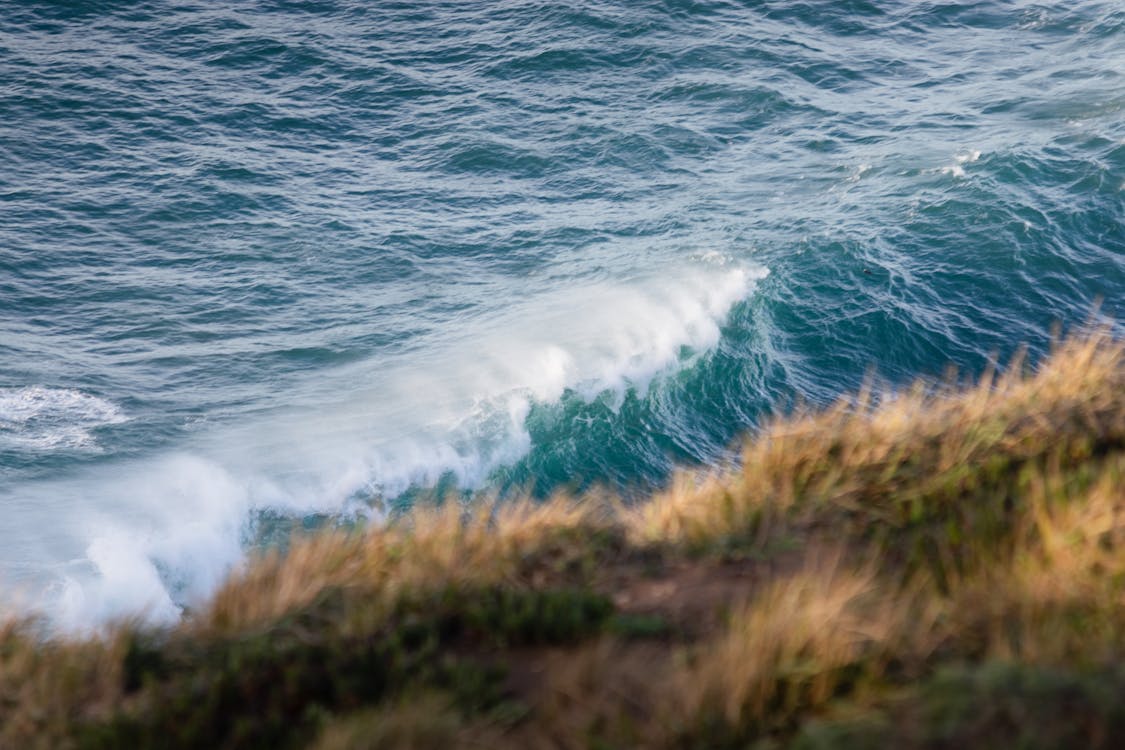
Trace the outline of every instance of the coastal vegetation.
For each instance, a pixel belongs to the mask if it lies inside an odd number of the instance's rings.
[[[787,748],[1120,747],[1125,737],[1125,345],[1103,328],[1061,342],[1035,367],[1020,359],[971,383],[923,383],[897,394],[868,388],[829,407],[779,416],[747,440],[736,463],[704,472],[686,470],[654,497],[629,505],[605,492],[548,500],[430,504],[379,527],[321,532],[293,539],[285,553],[261,553],[172,629],[122,621],[91,637],[46,636],[35,621],[11,620],[0,630],[0,748],[453,748]]]

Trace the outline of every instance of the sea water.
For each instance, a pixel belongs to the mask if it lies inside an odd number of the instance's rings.
[[[955,367],[969,377],[1027,344],[1034,360],[1049,347],[1051,325],[1121,317],[1125,278],[1125,11],[1120,2],[834,0],[534,2],[30,2],[0,1],[0,576],[6,612],[43,611],[63,627],[82,628],[134,613],[167,623],[201,600],[253,550],[304,527],[375,522],[433,492],[461,500],[606,486],[638,501],[677,469],[729,461],[735,441],[796,401],[827,404],[874,373],[890,388]]]

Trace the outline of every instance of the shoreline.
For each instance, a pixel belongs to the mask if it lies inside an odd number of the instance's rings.
[[[647,502],[630,507],[605,494],[461,509],[454,503],[414,511],[388,527],[354,532],[330,531],[295,540],[286,556],[263,555],[227,581],[209,602],[169,629],[122,621],[97,638],[39,638],[34,623],[12,622],[0,629],[0,745],[34,747],[311,747],[328,750],[382,747],[988,747],[1006,743],[1030,747],[1113,747],[1125,739],[1125,607],[1125,343],[1099,328],[1061,343],[1033,372],[1020,361],[969,386],[919,386],[886,399],[864,391],[822,411],[777,418],[744,444],[740,465],[706,474],[683,474]]]

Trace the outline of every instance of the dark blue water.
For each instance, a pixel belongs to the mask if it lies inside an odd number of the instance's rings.
[[[1025,343],[1041,355],[1053,323],[1081,324],[1099,300],[1105,317],[1121,317],[1125,285],[1125,10],[1118,2],[636,2],[384,2],[128,3],[7,1],[0,9],[0,576],[31,605],[76,626],[140,608],[162,620],[206,594],[261,536],[267,520],[377,516],[431,488],[539,493],[606,483],[633,493],[663,483],[675,466],[713,463],[772,410],[798,399],[824,404],[860,383],[873,367],[891,386],[957,366],[970,375]]]

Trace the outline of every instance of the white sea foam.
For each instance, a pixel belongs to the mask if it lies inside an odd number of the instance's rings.
[[[217,463],[195,456],[175,454],[150,463],[130,466],[121,480],[102,477],[97,490],[102,493],[96,510],[86,504],[74,519],[76,533],[87,541],[82,558],[72,562],[52,600],[44,604],[64,629],[80,630],[122,615],[138,615],[156,622],[171,622],[179,616],[182,603],[198,601],[212,591],[242,556],[242,531],[251,501],[249,482],[237,480]]]
[[[632,390],[644,394],[660,376],[688,365],[719,342],[721,322],[766,270],[708,263],[633,282],[594,282],[513,301],[490,316],[468,320],[442,340],[392,359],[364,362],[319,378],[307,391],[293,393],[294,407],[226,432],[207,434],[189,451],[105,469],[72,482],[39,487],[42,503],[66,504],[63,546],[77,559],[65,567],[44,606],[65,629],[80,629],[129,613],[164,622],[176,619],[182,607],[204,599],[243,557],[249,519],[260,509],[288,513],[379,514],[377,499],[450,476],[465,488],[480,487],[497,467],[517,461],[532,447],[525,421],[534,404],[551,404],[566,396],[603,400],[613,409]]]
[[[869,163],[861,163],[852,173],[847,180],[850,182],[857,182],[871,169],[872,165]]]
[[[973,149],[957,153],[954,158],[954,164],[940,168],[940,173],[959,178],[964,177],[966,173],[963,165],[976,162],[981,157],[981,151]]]
[[[100,398],[74,390],[31,386],[18,388],[0,388],[0,447],[40,451],[64,449],[79,450],[92,450],[98,447],[91,430],[97,427],[124,422],[127,418],[115,404]]]

